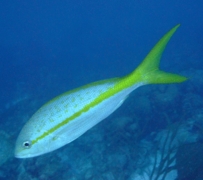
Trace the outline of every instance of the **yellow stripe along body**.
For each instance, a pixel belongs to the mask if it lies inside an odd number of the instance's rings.
[[[35,115],[41,117],[42,115],[42,111],[47,113],[44,119],[46,121],[43,123],[50,123],[46,131],[32,141],[32,145],[38,142],[39,140],[44,138],[50,134],[61,130],[66,131],[62,134],[69,134],[65,138],[70,142],[76,138],[74,138],[78,133],[82,134],[83,130],[84,132],[88,129],[83,128],[83,126],[75,128],[75,124],[79,124],[78,126],[84,123],[82,120],[76,120],[84,117],[82,116],[87,116],[86,114],[88,111],[88,116],[93,116],[93,113],[89,113],[94,109],[92,108],[96,109],[97,105],[104,101],[104,96],[108,97],[112,95],[112,92],[116,90],[115,88],[115,84],[117,80],[114,81],[110,80],[110,82],[106,82],[102,81],[102,82],[95,83],[87,88],[83,87],[77,91],[71,93],[67,93],[63,95],[58,97],[53,101],[42,107]],[[86,117],[84,120],[86,125],[91,123],[94,116],[90,120]],[[99,115],[101,117],[102,112],[100,112]],[[73,133],[64,133],[69,131]],[[104,109],[100,108],[99,110],[101,111]],[[97,122],[95,119],[92,121]],[[50,109],[52,113],[50,115]],[[49,122],[46,120],[49,119]],[[55,109],[54,111],[53,113],[53,109]],[[40,130],[40,126],[39,127]]]

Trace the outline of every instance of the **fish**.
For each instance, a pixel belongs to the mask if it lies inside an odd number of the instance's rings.
[[[122,77],[118,77],[99,81],[91,83],[64,93],[54,98],[46,103],[34,113],[23,127],[17,138],[15,146],[14,154],[16,158],[30,158],[45,154],[53,151],[64,146],[65,145],[70,143],[78,138],[94,126],[106,118],[121,106],[131,92],[141,86],[149,84],[161,84],[180,83],[186,81],[187,77],[181,75],[165,72],[159,69],[160,59],[165,48],[171,38],[180,25],[178,24],[165,34],[152,49],[137,68],[130,73]]]

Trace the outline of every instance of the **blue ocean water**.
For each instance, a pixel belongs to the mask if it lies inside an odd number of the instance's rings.
[[[203,2],[190,0],[184,1],[177,0],[167,1],[157,0],[153,1],[139,0],[129,1],[113,0],[109,1],[93,0],[84,1],[80,0],[74,1],[63,0],[59,1],[11,1],[0,1],[0,82],[1,86],[0,115],[0,179],[37,180],[53,179],[67,180],[158,180],[165,179],[192,180],[203,179],[202,167],[203,117],[203,68],[203,39],[202,32],[203,28],[202,11]],[[136,68],[157,41],[169,30],[178,23],[182,24],[169,43],[163,55],[161,63],[161,69],[190,77],[187,82],[181,84],[163,85],[152,85],[141,87],[134,92],[117,111],[75,141],[51,153],[30,159],[16,159],[13,154],[16,139],[22,127],[35,111],[47,101],[59,94],[85,84],[99,80],[126,75]]]

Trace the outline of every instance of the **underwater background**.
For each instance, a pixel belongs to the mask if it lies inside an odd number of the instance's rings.
[[[203,2],[199,0],[195,1],[189,0],[154,1],[144,0],[102,0],[62,0],[58,1],[48,0],[5,1],[1,0],[0,8],[0,106],[0,179],[35,180],[153,180],[203,180],[203,174],[203,74]],[[55,151],[38,157],[27,159],[18,159],[14,157],[15,142],[22,127],[35,111],[52,98],[64,92],[88,83],[104,79],[126,75],[136,68],[155,44],[164,34],[178,23],[182,24],[169,43],[163,55],[161,62],[161,69],[168,72],[178,73],[189,77],[188,81],[181,84],[159,85],[147,85],[135,90],[118,110],[73,142]]]

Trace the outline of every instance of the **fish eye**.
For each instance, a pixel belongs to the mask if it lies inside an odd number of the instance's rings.
[[[31,142],[30,141],[27,141],[23,142],[23,147],[27,149],[29,149],[31,146]]]

